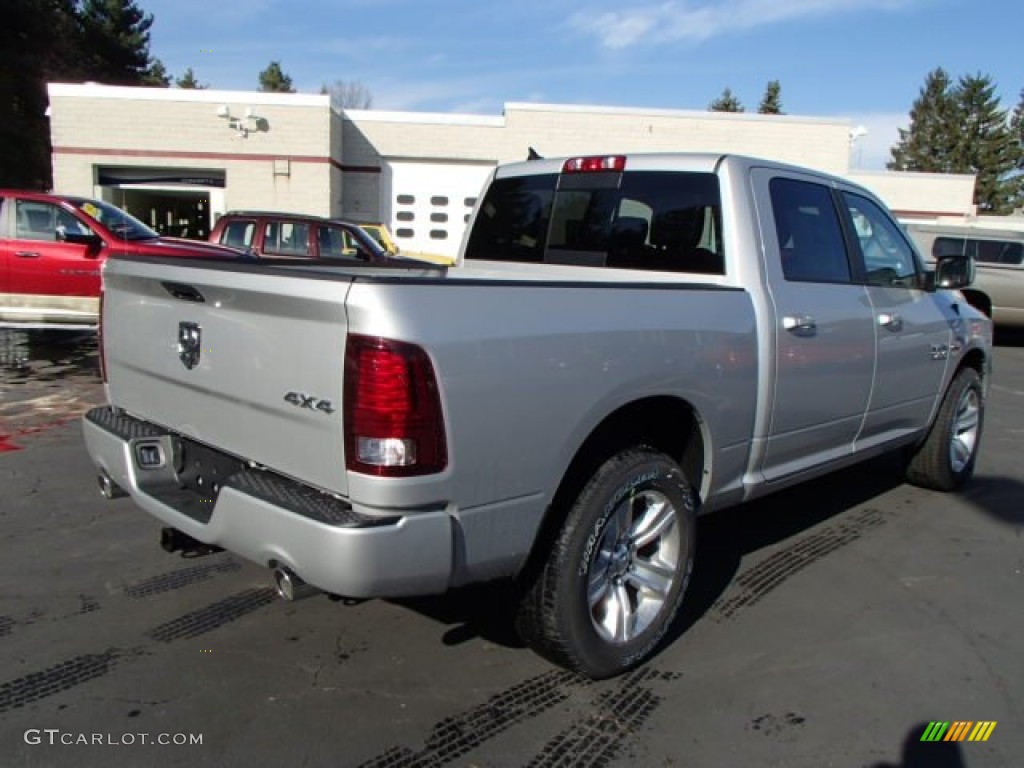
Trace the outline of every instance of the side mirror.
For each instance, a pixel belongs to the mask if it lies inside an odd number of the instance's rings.
[[[967,287],[975,280],[975,263],[971,257],[963,255],[948,255],[937,259],[934,271],[928,274],[928,285],[933,290],[944,289],[955,290]]]
[[[94,233],[84,234],[67,232],[60,228],[57,229],[57,239],[64,242],[75,244],[88,246],[97,249],[103,245],[102,239]]]

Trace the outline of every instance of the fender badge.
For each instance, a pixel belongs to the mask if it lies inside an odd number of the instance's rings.
[[[326,399],[322,399],[299,392],[291,391],[286,394],[283,399],[290,404],[297,407],[316,411],[327,414],[333,413],[335,409],[332,402]]]

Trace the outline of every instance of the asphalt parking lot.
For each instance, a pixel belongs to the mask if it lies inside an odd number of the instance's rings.
[[[620,679],[594,684],[553,668],[519,644],[509,624],[500,587],[479,588],[432,600],[352,602],[320,596],[290,604],[276,598],[265,570],[224,553],[187,560],[158,548],[159,524],[125,500],[102,500],[82,444],[76,417],[101,399],[94,338],[0,333],[0,763],[4,766],[510,766],[540,768],[575,766],[974,768],[1020,765],[1024,751],[1024,464],[1024,341],[1000,339],[977,478],[961,495],[934,494],[901,484],[894,460],[886,457],[791,491],[701,520],[695,579],[672,640],[649,665]],[[987,742],[921,742],[925,730],[934,722],[995,722]]]

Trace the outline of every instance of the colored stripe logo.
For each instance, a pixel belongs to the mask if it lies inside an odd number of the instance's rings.
[[[953,742],[961,742],[966,741],[983,742],[988,740],[997,724],[997,721],[931,721],[921,737],[920,742],[936,742],[940,741]]]

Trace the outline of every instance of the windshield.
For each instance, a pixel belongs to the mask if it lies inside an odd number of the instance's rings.
[[[70,198],[66,200],[84,213],[98,222],[119,238],[128,241],[137,241],[159,238],[158,234],[144,224],[121,209],[106,202],[80,198]]]

